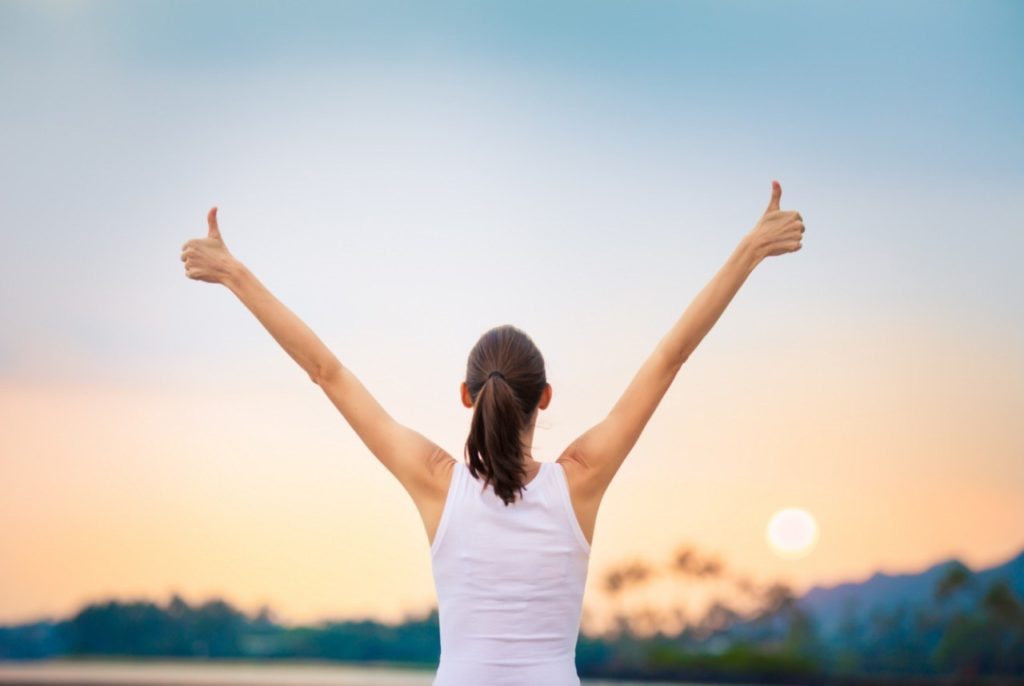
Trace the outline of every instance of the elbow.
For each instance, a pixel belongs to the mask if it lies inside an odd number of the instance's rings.
[[[681,369],[687,360],[688,356],[683,357],[674,359],[671,363],[669,367],[669,372],[670,378],[674,379]]]
[[[341,363],[336,360],[331,360],[330,362],[317,365],[314,368],[309,374],[311,381],[315,384],[321,386],[338,376],[342,369]]]
[[[688,350],[677,353],[672,353],[663,349],[661,358],[663,367],[670,372],[674,376],[688,359],[690,352]]]

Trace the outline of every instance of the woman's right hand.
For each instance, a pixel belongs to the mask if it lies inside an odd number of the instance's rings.
[[[208,235],[203,238],[197,238],[186,241],[182,246],[181,259],[185,264],[185,273],[190,279],[213,283],[223,283],[238,271],[239,263],[228,250],[220,234],[217,216],[217,207],[212,207],[208,213]]]
[[[773,179],[772,184],[772,195],[769,205],[757,224],[746,237],[750,242],[755,254],[759,260],[769,256],[775,256],[799,250],[805,228],[800,212],[778,209],[781,196],[781,185]]]

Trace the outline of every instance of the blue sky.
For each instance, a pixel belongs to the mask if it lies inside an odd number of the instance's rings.
[[[468,2],[464,3],[48,2],[0,2],[0,231],[0,385],[10,409],[24,406],[18,393],[45,388],[132,392],[137,407],[177,393],[184,400],[144,420],[178,425],[207,402],[231,414],[217,440],[262,440],[253,418],[279,417],[282,433],[322,436],[316,465],[337,459],[334,440],[384,478],[301,371],[227,290],[186,279],[179,257],[182,242],[206,234],[205,212],[217,204],[225,243],[362,378],[391,412],[458,453],[468,421],[456,392],[470,347],[489,326],[512,322],[533,335],[545,355],[556,394],[542,437],[546,459],[609,409],[637,367],[764,211],[773,177],[783,185],[782,208],[800,210],[807,227],[801,252],[764,261],[699,348],[655,417],[633,476],[654,475],[672,459],[674,441],[688,440],[687,472],[741,474],[743,462],[715,452],[714,428],[746,421],[767,406],[832,427],[855,416],[899,417],[904,445],[960,423],[975,435],[998,430],[988,457],[967,467],[951,456],[940,474],[954,481],[970,468],[990,502],[1024,501],[1018,459],[1024,438],[1009,425],[1024,395],[1024,277],[1018,263],[1024,251],[1024,5],[1016,2]],[[785,568],[802,579],[833,578],[877,565],[923,563],[948,550],[991,561],[1017,545],[992,527],[1021,510],[991,510],[983,542],[909,529],[919,544],[880,550],[876,557],[828,554],[806,568]],[[805,456],[819,492],[843,485],[843,467]],[[868,471],[895,441],[893,432],[862,446]],[[805,396],[826,391],[855,404],[827,406]],[[970,398],[980,409],[971,424],[952,409]],[[920,407],[944,392],[951,402],[928,414]],[[625,486],[609,513],[639,497]],[[912,484],[916,462],[896,476]],[[401,524],[418,536],[413,512]]]
[[[336,303],[369,314],[409,295],[410,282],[433,281],[415,297],[460,312],[481,302],[450,291],[491,271],[490,286],[522,307],[557,289],[555,271],[574,284],[571,302],[633,301],[632,286],[659,302],[660,322],[680,307],[762,209],[770,178],[781,179],[785,205],[801,210],[810,227],[804,254],[788,262],[786,284],[772,273],[750,298],[836,297],[862,308],[925,308],[938,316],[986,317],[1021,334],[1015,262],[1022,240],[1014,228],[1024,155],[1024,10],[1017,3],[441,3],[39,3],[4,3],[0,55],[7,102],[2,111],[8,245],[3,266],[10,283],[22,285],[46,274],[34,289],[7,288],[2,300],[10,327],[28,327],[23,343],[6,340],[0,370],[13,375],[55,363],[22,349],[48,332],[81,342],[91,355],[146,361],[190,345],[160,323],[127,319],[153,304],[148,292],[180,305],[194,295],[193,284],[140,279],[144,274],[173,276],[173,248],[201,226],[205,208],[218,203],[229,240],[283,286],[325,286],[323,271],[357,261],[370,267],[335,285],[379,277],[380,300]],[[90,326],[89,304],[105,309],[127,335],[110,337]],[[548,309],[560,320],[574,306],[556,299]],[[612,269],[611,255],[630,260]]]

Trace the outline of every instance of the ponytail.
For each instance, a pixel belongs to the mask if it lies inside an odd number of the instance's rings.
[[[494,492],[502,499],[506,506],[515,501],[515,493],[520,493],[526,472],[523,462],[524,447],[519,439],[525,424],[525,418],[513,391],[503,376],[492,375],[485,382],[478,396],[473,415],[467,447],[470,468],[476,477],[481,471],[485,477],[485,486],[492,483]]]
[[[515,501],[517,494],[521,495],[526,475],[524,455],[526,447],[521,439],[526,424],[539,402],[541,394],[547,384],[542,356],[528,336],[511,325],[499,326],[484,334],[471,352],[467,373],[467,385],[474,400],[470,432],[465,447],[470,472],[475,478],[484,477],[484,486],[491,485],[494,492],[507,506]]]

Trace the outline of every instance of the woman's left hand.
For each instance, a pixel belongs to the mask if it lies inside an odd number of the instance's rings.
[[[181,259],[184,263],[186,276],[192,279],[213,283],[223,283],[236,269],[238,262],[228,250],[222,239],[217,222],[217,207],[212,207],[208,214],[208,237],[188,240],[182,246]]]

